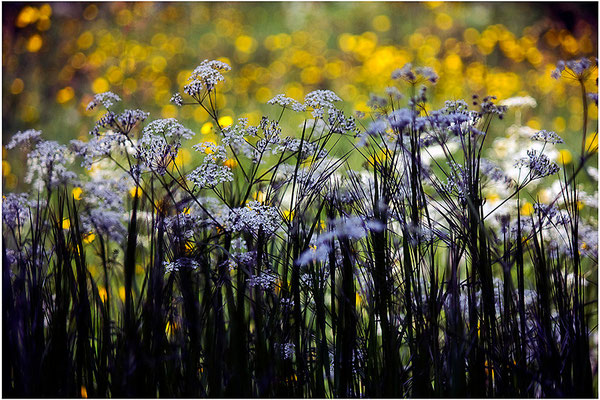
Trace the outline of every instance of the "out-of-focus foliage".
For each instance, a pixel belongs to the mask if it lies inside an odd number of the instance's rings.
[[[77,136],[85,140],[98,111],[86,111],[85,107],[95,93],[111,90],[120,95],[130,107],[143,107],[153,118],[176,117],[197,132],[209,118],[202,108],[185,107],[180,109],[168,102],[172,94],[181,90],[192,69],[204,59],[220,58],[233,68],[217,99],[225,121],[247,116],[254,125],[268,109],[264,103],[279,92],[300,100],[306,93],[319,88],[334,90],[345,102],[344,109],[367,111],[368,93],[380,93],[390,82],[391,72],[409,62],[434,68],[441,76],[431,96],[434,107],[447,99],[469,99],[472,94],[497,96],[499,100],[528,94],[537,100],[536,118],[526,112],[520,117],[523,123],[535,129],[551,129],[566,137],[580,130],[582,105],[574,81],[552,79],[550,75],[557,60],[597,54],[597,5],[570,3],[430,3],[265,3],[261,4],[191,3],[3,3],[3,145],[15,131],[33,128],[44,130],[45,136],[64,142]],[[20,161],[3,155],[3,172],[8,189],[19,186],[23,173],[16,166]],[[596,80],[589,79],[589,91],[597,91]],[[597,107],[590,107],[590,119],[597,119]]]

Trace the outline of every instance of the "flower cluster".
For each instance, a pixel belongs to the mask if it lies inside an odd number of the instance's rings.
[[[232,223],[231,224],[233,231],[246,231],[252,233],[256,233],[262,230],[265,234],[270,235],[280,228],[281,224],[281,217],[278,208],[266,205],[258,201],[249,201],[246,206],[234,209],[230,216]]]
[[[115,103],[121,101],[121,98],[113,92],[108,91],[102,93],[96,94],[91,102],[87,106],[86,110],[91,110],[98,106],[101,103],[107,110]]]
[[[579,59],[566,61],[561,60],[557,62],[556,68],[552,71],[551,76],[555,79],[559,79],[562,75],[562,74],[566,69],[570,70],[570,75],[577,79],[583,78],[585,74],[589,69],[592,65],[592,63],[589,59],[584,57]],[[598,61],[596,57],[596,66]]]
[[[274,105],[278,105],[286,109],[290,109],[296,112],[301,112],[306,110],[306,106],[292,98],[287,97],[283,94],[279,94],[267,102],[267,104]]]
[[[533,181],[533,179],[542,178],[556,173],[560,170],[557,164],[549,159],[544,153],[538,154],[536,149],[532,149],[527,151],[528,158],[522,158],[516,162],[515,167],[519,168],[525,166],[529,168],[530,172],[530,177]]]
[[[166,262],[168,261],[163,262],[165,269],[165,274],[179,271],[182,269],[189,269],[196,270],[199,266],[198,262],[193,259],[185,257],[181,257],[171,262]]]
[[[358,216],[353,216],[346,218],[342,218],[329,221],[330,230],[319,235],[315,241],[315,243],[301,254],[297,261],[300,266],[309,264],[311,262],[324,262],[332,249],[331,244],[334,238],[357,239],[364,238],[369,231],[379,232],[384,229],[383,224],[379,221],[373,219],[369,220]]]
[[[42,132],[38,130],[30,129],[23,132],[20,131],[13,135],[9,143],[5,147],[10,150],[25,143],[30,145],[36,143],[41,140],[41,136]]]
[[[259,287],[263,290],[270,290],[274,288],[277,282],[277,277],[272,274],[267,272],[264,272],[256,275],[251,276],[247,281],[249,287]]]
[[[13,228],[23,226],[28,221],[30,214],[30,208],[32,205],[28,198],[27,194],[23,193],[20,194],[10,193],[5,196],[2,202],[2,219],[9,227]]]
[[[336,108],[335,107],[334,102],[338,102],[342,100],[332,91],[330,90],[316,90],[307,94],[304,99],[304,106],[307,108],[313,108],[312,114],[314,118],[323,118],[325,109],[328,111]]]
[[[233,174],[230,167],[222,164],[227,160],[227,154],[224,146],[217,145],[211,142],[202,142],[193,146],[196,151],[206,154],[202,164],[191,172],[187,177],[189,181],[193,183],[198,188],[213,187],[221,183],[233,181]]]
[[[539,141],[541,142],[555,144],[564,143],[564,140],[554,132],[550,131],[542,130],[537,132],[533,135],[531,139],[535,141]]]
[[[395,70],[392,74],[392,79],[396,80],[401,79],[413,84],[417,83],[421,78],[426,80],[433,84],[437,83],[439,78],[436,72],[432,68],[428,67],[418,67],[413,71],[411,63],[406,63],[402,68]]]
[[[41,189],[45,187],[50,188],[75,180],[78,176],[73,172],[68,170],[68,166],[73,160],[73,155],[69,150],[67,146],[61,145],[54,141],[39,141],[33,151],[29,152],[27,160],[28,170],[25,180],[28,183],[33,183],[36,188]]]
[[[184,86],[184,92],[193,97],[198,97],[203,89],[206,88],[209,92],[213,90],[218,83],[225,80],[222,73],[230,70],[231,68],[229,65],[223,62],[215,60],[204,60],[201,64],[194,69],[188,80],[188,84]]]

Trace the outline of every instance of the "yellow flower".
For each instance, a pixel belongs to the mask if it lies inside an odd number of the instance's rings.
[[[558,160],[562,162],[562,164],[566,165],[571,163],[572,161],[572,155],[570,151],[566,149],[563,149],[559,151]]]
[[[85,386],[81,386],[81,398],[88,398],[87,390]]]
[[[282,210],[282,212],[283,218],[287,221],[291,221],[294,217],[295,211],[293,210]]]
[[[78,187],[76,187],[72,189],[72,195],[75,200],[80,200],[83,192],[82,188]]]
[[[65,229],[69,229],[70,227],[70,219],[68,218],[64,218],[62,222],[62,228]]]
[[[137,187],[132,187],[129,191],[129,193],[132,198],[137,197],[139,197],[141,194],[142,193],[141,188]]]
[[[238,166],[238,162],[234,159],[227,159],[223,164],[223,165],[228,167],[231,169],[232,169]]]
[[[167,321],[167,323],[165,327],[165,332],[167,335],[168,336],[172,336],[174,333],[178,328],[178,324],[175,322],[171,323],[170,321]]]
[[[105,302],[107,299],[108,295],[107,290],[103,287],[98,287],[98,290],[99,296],[102,302]]]
[[[83,242],[88,244],[93,242],[95,239],[95,234],[91,232],[90,232],[86,234],[85,234],[83,238]]]
[[[522,206],[520,211],[522,215],[528,216],[531,215],[534,209],[532,204],[528,202],[525,202]]]

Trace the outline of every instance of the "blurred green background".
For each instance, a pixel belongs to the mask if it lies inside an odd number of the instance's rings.
[[[84,110],[94,93],[110,90],[122,97],[125,108],[140,108],[151,113],[149,118],[175,117],[199,133],[209,117],[199,106],[178,108],[168,102],[172,94],[181,90],[192,69],[204,59],[220,59],[233,66],[219,92],[218,101],[225,124],[242,116],[257,124],[263,114],[272,116],[274,109],[264,103],[279,92],[302,101],[304,94],[316,89],[332,89],[344,100],[343,109],[367,111],[369,93],[380,93],[391,83],[390,73],[408,62],[433,67],[440,75],[439,83],[429,91],[432,107],[440,107],[446,99],[469,99],[472,94],[497,96],[499,100],[528,94],[537,100],[537,107],[522,114],[521,121],[532,128],[554,130],[566,139],[573,138],[572,150],[578,149],[582,118],[582,102],[574,80],[554,80],[549,76],[557,60],[597,55],[597,3],[325,3],[291,2],[283,3],[3,3],[2,104],[3,152],[3,182],[8,191],[23,188],[24,154],[3,149],[14,132],[31,128],[43,130],[45,137],[64,143],[75,138],[87,140],[88,132],[102,112]],[[597,106],[590,107],[591,131],[597,131]],[[500,132],[515,120],[511,115],[495,129]],[[589,91],[597,92],[597,79],[589,79]]]

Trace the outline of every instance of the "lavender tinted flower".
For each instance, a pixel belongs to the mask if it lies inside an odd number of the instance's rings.
[[[535,141],[539,141],[547,143],[555,144],[564,143],[564,140],[554,132],[550,131],[542,130],[537,132],[533,135],[531,139]]]
[[[416,116],[415,116],[413,111],[407,108],[401,108],[403,109],[396,110],[389,115],[388,119],[391,126],[394,130],[398,132],[403,131],[406,127],[410,125]]]
[[[250,277],[247,281],[249,287],[259,287],[263,290],[272,290],[277,282],[277,277],[267,272],[263,272],[258,275],[254,275]]]
[[[32,206],[28,198],[27,194],[23,193],[20,194],[10,193],[5,196],[2,202],[2,219],[10,228],[14,228],[18,226],[23,226],[28,221],[30,214],[30,207]]]
[[[42,132],[38,130],[30,129],[23,132],[20,131],[13,135],[10,141],[6,146],[6,149],[12,149],[25,143],[30,144],[34,144],[40,141]]]
[[[412,71],[412,63],[407,63],[401,68],[394,71],[393,71],[391,76],[393,80],[402,79],[411,82],[415,82],[417,77],[416,78],[416,74]]]
[[[235,208],[232,212],[230,217],[232,222],[231,226],[234,231],[245,231],[255,233],[262,229],[265,234],[269,235],[275,232],[281,225],[281,217],[278,208],[276,207],[269,206],[257,201],[249,201],[245,207]]]
[[[276,350],[279,354],[281,358],[286,359],[292,359],[293,356],[295,351],[295,346],[294,344],[290,342],[291,343],[275,343],[275,346],[274,346]]]
[[[28,169],[25,179],[26,183],[33,183],[38,190],[45,186],[50,187],[54,187],[60,184],[67,183],[77,178],[77,176],[74,172],[68,171],[67,167],[73,160],[73,156],[66,146],[57,143],[53,141],[39,141],[34,150],[29,153],[27,161]]]
[[[111,91],[100,93],[95,95],[92,101],[88,104],[86,110],[90,110],[94,109],[97,105],[101,103],[108,110],[114,103],[122,101],[120,97],[112,92]]]
[[[537,154],[537,151],[532,149],[527,151],[528,158],[524,158],[518,161],[515,166],[519,168],[525,166],[529,168],[530,172],[530,178],[533,179],[542,178],[557,173],[559,169],[558,165],[554,162],[550,161],[548,157],[544,154]]]
[[[579,59],[566,61],[561,60],[557,63],[556,68],[552,71],[551,75],[554,79],[558,79],[562,76],[563,72],[567,71],[567,74],[571,76],[571,78],[578,79],[583,79],[586,75],[593,63],[587,58],[584,57]]]
[[[385,92],[387,96],[391,97],[391,99],[397,101],[403,98],[403,96],[397,87],[389,86],[385,88]]]
[[[439,77],[435,71],[430,67],[420,67],[416,68],[416,73],[422,76],[432,83],[435,84],[439,78]]]
[[[372,122],[366,132],[370,135],[381,135],[385,133],[385,132],[388,128],[386,121],[382,120],[377,120]]]

